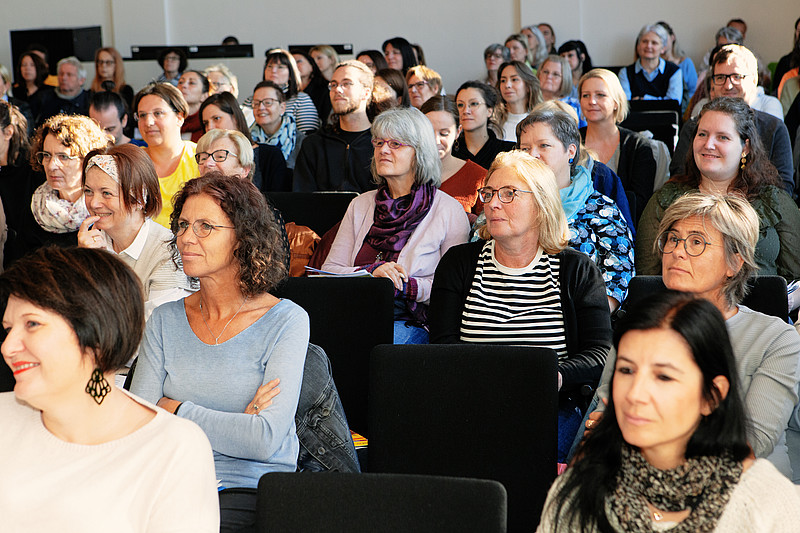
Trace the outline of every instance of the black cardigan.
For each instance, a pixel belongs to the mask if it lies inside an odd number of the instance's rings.
[[[604,283],[600,271],[586,254],[570,249],[565,249],[556,256],[560,258],[559,278],[568,357],[559,360],[559,370],[563,379],[562,391],[578,384],[599,381],[611,343],[612,335],[609,310]],[[486,241],[479,241],[455,246],[448,250],[440,261],[434,276],[428,316],[431,343],[459,343],[463,308],[473,282],[479,255]]]

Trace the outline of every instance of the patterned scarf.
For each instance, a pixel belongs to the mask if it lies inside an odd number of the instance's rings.
[[[739,480],[743,469],[742,464],[732,459],[729,455],[693,457],[673,470],[660,470],[650,465],[640,452],[625,444],[622,450],[622,465],[616,479],[616,487],[606,500],[606,512],[609,517],[615,516],[622,530],[628,532],[653,532],[653,520],[647,501],[659,509],[673,512],[691,508],[689,516],[670,529],[670,533],[696,532],[709,532],[713,531],[730,498],[731,492]]]
[[[284,159],[288,161],[291,154],[295,147],[297,138],[297,129],[294,115],[288,114],[282,115],[281,125],[277,132],[272,135],[267,134],[258,124],[254,124],[250,130],[251,137],[253,141],[259,144],[267,144],[275,146],[279,146],[283,154]]]
[[[363,241],[378,250],[388,252],[396,258],[405,245],[417,226],[428,213],[432,204],[436,188],[429,184],[413,185],[410,194],[394,199],[389,194],[388,187],[384,184],[377,190],[373,224]]]
[[[31,204],[31,210],[37,223],[45,230],[52,233],[66,233],[78,230],[79,226],[89,215],[83,195],[74,203],[59,197],[57,191],[53,189],[45,182],[37,188],[33,194]]]

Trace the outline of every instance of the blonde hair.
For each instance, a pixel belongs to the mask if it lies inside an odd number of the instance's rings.
[[[603,80],[607,87],[609,96],[613,99],[617,107],[615,114],[615,122],[618,124],[625,120],[629,110],[627,98],[622,88],[617,75],[610,71],[605,69],[596,68],[591,70],[583,75],[580,79],[578,84],[579,100],[582,93],[582,85],[589,79],[597,78]]]
[[[237,147],[238,153],[237,157],[241,166],[250,169],[246,178],[251,181],[255,171],[254,151],[250,142],[242,133],[236,130],[214,129],[205,133],[198,141],[196,147],[196,152],[207,152],[211,145],[216,141],[222,138],[227,138]]]
[[[407,72],[405,77],[407,85],[413,75],[427,82],[437,94],[441,92],[442,84],[441,76],[435,71],[424,65],[418,65],[410,68]]]
[[[533,199],[536,212],[535,222],[539,232],[538,238],[540,246],[549,254],[559,253],[567,247],[569,239],[569,228],[563,208],[554,173],[545,163],[520,150],[500,153],[493,162],[484,181],[484,186],[495,172],[504,168],[510,168],[514,170],[517,177],[525,183]],[[492,238],[484,224],[478,231],[479,236],[484,239]]]

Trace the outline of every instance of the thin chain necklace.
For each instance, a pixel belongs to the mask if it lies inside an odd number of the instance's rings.
[[[200,300],[200,310],[201,318],[207,329],[211,335],[215,339],[214,345],[218,345],[220,339],[231,322],[236,318],[248,299],[246,296],[239,308],[230,320],[227,322],[218,336],[215,336],[203,314],[203,300],[201,295]]]

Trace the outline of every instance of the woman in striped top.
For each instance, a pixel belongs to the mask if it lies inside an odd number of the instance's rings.
[[[436,270],[432,290],[429,316],[430,340],[434,343],[472,343],[517,344],[553,348],[559,355],[558,387],[561,392],[559,423],[559,457],[563,458],[578,427],[576,403],[570,396],[582,384],[598,380],[611,343],[611,327],[603,280],[598,269],[587,255],[568,248],[569,232],[553,173],[547,165],[520,151],[498,154],[479,193],[485,205],[487,224],[480,231],[485,240],[454,247],[445,254]]]

